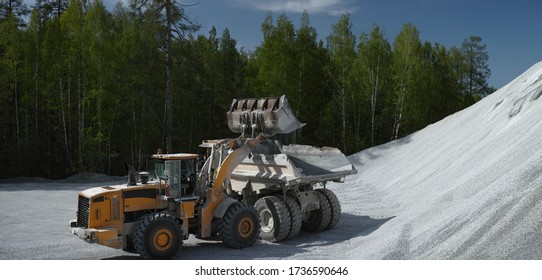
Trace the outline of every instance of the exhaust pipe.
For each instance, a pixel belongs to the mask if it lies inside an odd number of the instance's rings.
[[[125,162],[125,166],[127,173],[128,171],[128,180],[127,185],[129,186],[133,186],[137,185],[136,171],[134,167],[131,166],[126,163]]]

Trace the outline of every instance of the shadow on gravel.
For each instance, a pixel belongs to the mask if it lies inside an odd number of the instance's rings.
[[[57,180],[53,180],[40,177],[19,177],[3,179],[0,179],[0,191],[13,191],[44,190],[66,190],[73,189],[75,185],[79,190],[79,186],[86,188],[100,186],[115,185],[125,183],[127,179],[126,177],[111,176],[95,173],[82,173],[80,174],[76,174],[64,179]]]
[[[49,181],[40,182],[12,183],[0,183],[0,192],[27,191],[61,191],[72,190],[81,191],[90,188],[94,187],[116,185],[125,183],[125,181],[94,182],[66,182],[54,181]]]
[[[328,259],[332,258],[325,255],[327,253],[323,247],[329,246],[346,241],[359,236],[367,236],[371,234],[388,221],[395,217],[379,219],[347,213],[343,213],[338,224],[332,229],[316,233],[301,232],[297,237],[277,243],[271,243],[264,241],[257,241],[253,246],[242,249],[234,249],[224,246],[221,242],[213,241],[198,240],[194,242],[190,240],[184,244],[179,259],[196,260],[240,260],[263,259],[296,259],[296,255],[306,253],[310,251],[318,250],[318,258],[323,258]],[[111,260],[136,260],[141,258],[134,255],[122,255],[104,259]]]
[[[143,258],[139,256],[133,255],[124,255],[122,256],[118,256],[106,258],[101,259],[103,260],[143,260]]]
[[[375,147],[369,148],[357,153],[359,154],[364,153],[367,157],[367,159],[372,161],[377,159],[386,151],[393,148],[400,146],[406,145],[412,142],[412,134],[401,138]],[[359,156],[349,155],[348,158],[352,164],[356,166],[356,168],[360,168],[365,165]]]
[[[353,231],[356,230],[353,237],[362,236],[367,236],[371,234],[383,225],[395,217],[395,216],[388,217],[379,219],[372,218],[368,216],[360,216],[349,214],[342,214],[342,218],[348,221],[349,227],[352,227]]]

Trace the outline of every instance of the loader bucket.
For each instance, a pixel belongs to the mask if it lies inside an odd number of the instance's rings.
[[[289,104],[284,95],[280,97],[260,98],[234,99],[230,109],[227,113],[228,126],[233,133],[245,133],[251,130],[253,138],[258,132],[267,138],[276,134],[288,134],[306,125],[298,121],[293,113]]]

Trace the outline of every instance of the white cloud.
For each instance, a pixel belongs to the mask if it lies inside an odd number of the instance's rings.
[[[333,16],[337,16],[346,13],[354,13],[357,9],[357,7],[353,6],[350,0],[345,1],[343,0],[235,0],[240,4],[246,7],[259,10],[275,12],[284,12],[301,13],[304,11],[311,13],[327,13]]]

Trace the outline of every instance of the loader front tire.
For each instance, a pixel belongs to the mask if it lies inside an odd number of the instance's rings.
[[[320,189],[316,191],[318,191],[322,193],[326,198],[328,201],[330,206],[331,216],[330,222],[326,229],[330,229],[334,227],[339,222],[341,214],[341,206],[339,201],[335,193],[328,189]]]
[[[285,202],[280,198],[273,196],[266,196],[257,200],[254,206],[259,218],[261,226],[261,230],[260,237],[264,240],[271,242],[279,242],[287,237],[291,228],[291,217]]]
[[[324,195],[324,194],[318,191],[314,191],[314,193],[318,198],[319,203],[321,208],[302,213],[303,217],[302,230],[309,232],[319,232],[325,229],[329,226],[331,219],[331,207],[328,200]]]
[[[133,237],[134,246],[137,252],[145,259],[171,259],[176,257],[180,252],[182,244],[182,230],[175,218],[168,214],[162,213],[153,213],[142,217],[138,220]]]
[[[260,226],[256,212],[253,207],[245,204],[236,203],[230,206],[219,223],[218,230],[224,244],[229,247],[234,248],[243,248],[251,246],[258,238]]]

